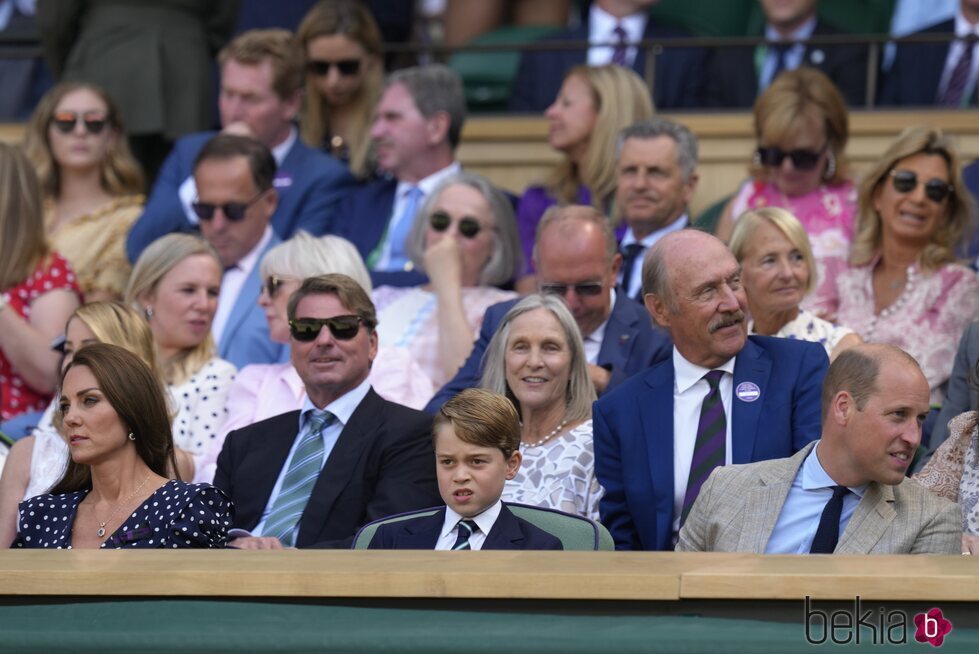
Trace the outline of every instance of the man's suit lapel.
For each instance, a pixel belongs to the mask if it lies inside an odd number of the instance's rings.
[[[636,398],[640,422],[634,437],[642,439],[646,443],[648,464],[651,475],[650,483],[652,487],[651,496],[655,498],[656,506],[648,509],[655,511],[658,540],[662,541],[664,536],[672,534],[674,490],[674,435],[673,408],[675,375],[672,356],[646,373],[646,381],[651,390]],[[645,543],[646,548],[652,549],[655,544]]]
[[[395,543],[397,549],[425,549],[434,550],[438,541],[445,518],[445,507],[433,515],[419,518],[405,522],[400,534]],[[397,527],[393,524],[392,529]]]
[[[261,292],[260,261],[268,250],[282,242],[280,238],[273,232],[271,238],[261,253],[258,260],[245,280],[239,292],[220,339],[219,355],[225,358],[231,345],[234,341],[237,330],[245,323]]]
[[[772,361],[764,350],[748,339],[743,350],[736,356],[731,403],[732,409],[732,462],[736,464],[752,462],[752,456],[762,410],[766,403],[766,396],[772,365]],[[742,396],[748,397],[747,393],[753,390],[750,384],[754,385],[761,392],[754,401],[745,401],[739,398],[739,386],[742,390]]]
[[[370,389],[343,429],[322,470],[314,486],[305,510],[300,520],[300,531],[297,541],[297,546],[314,542],[326,521],[339,494],[349,485],[352,472],[358,469],[357,463],[365,450],[374,437],[382,401],[373,389]]]
[[[598,365],[611,365],[613,370],[618,370],[624,367],[631,354],[639,332],[639,318],[635,312],[628,312],[623,303],[628,302],[636,302],[627,297],[624,292],[616,292],[616,300],[610,313],[603,339],[597,359]]]
[[[847,524],[834,553],[845,554],[867,554],[871,552],[896,517],[896,512],[892,505],[894,501],[894,492],[891,486],[874,483],[870,484]]]
[[[481,549],[486,550],[517,549],[522,549],[519,545],[524,539],[524,535],[515,517],[505,504],[503,504],[499,515],[485,540]]]
[[[248,496],[259,499],[259,506],[253,507],[257,511],[251,524],[245,526],[251,528],[258,524],[297,435],[300,411],[292,411],[271,419],[261,434],[255,435],[246,444],[250,451],[242,455],[254,453],[257,460],[268,474],[247,475]],[[244,493],[241,488],[236,493]],[[248,509],[243,506],[239,509]]]
[[[770,465],[759,478],[759,486],[750,490],[744,495],[745,517],[736,551],[764,553],[798,470],[812,449],[813,445],[808,446],[778,465]]]

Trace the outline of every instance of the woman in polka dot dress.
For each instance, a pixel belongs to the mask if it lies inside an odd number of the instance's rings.
[[[43,410],[56,386],[59,354],[50,350],[50,343],[61,333],[68,318],[79,304],[80,294],[73,272],[64,258],[49,249],[46,243],[41,207],[41,191],[34,169],[23,154],[13,146],[0,143],[0,275],[0,415],[4,421],[23,413]]]
[[[169,479],[166,470],[175,468],[174,449],[165,392],[158,378],[139,357],[118,346],[98,342],[77,352],[64,373],[59,408],[72,455],[65,473],[52,491],[21,503],[15,548],[224,548],[233,515],[232,503],[223,492],[207,484],[192,484]]]

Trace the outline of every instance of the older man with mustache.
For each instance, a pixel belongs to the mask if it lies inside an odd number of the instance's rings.
[[[801,341],[746,335],[746,300],[740,277],[740,266],[722,241],[697,230],[681,230],[663,236],[648,252],[642,268],[644,306],[656,322],[670,332],[674,344],[672,356],[612,390],[593,405],[596,473],[606,492],[600,506],[603,523],[610,529],[618,549],[672,550],[678,532],[704,481],[716,466],[788,457],[821,434],[820,389],[829,362],[822,346]]]

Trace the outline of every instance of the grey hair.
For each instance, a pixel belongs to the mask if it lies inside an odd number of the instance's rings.
[[[688,182],[696,170],[698,159],[698,141],[695,135],[684,125],[662,118],[655,118],[650,120],[637,123],[626,128],[619,133],[615,156],[618,161],[625,143],[629,139],[639,139],[646,140],[664,136],[670,138],[675,142],[677,163],[683,174],[684,181]]]
[[[347,275],[356,281],[368,293],[372,293],[372,285],[369,274],[357,249],[346,239],[331,235],[316,237],[301,229],[289,239],[275,246],[267,251],[260,264],[260,275],[263,280],[273,274],[295,277],[299,280],[322,275],[336,273]]]
[[[400,83],[406,87],[420,113],[426,118],[431,118],[439,112],[445,112],[449,118],[448,138],[453,150],[457,147],[461,138],[461,133],[466,117],[466,107],[461,78],[455,71],[441,64],[428,65],[401,69],[390,74],[385,83],[385,89]]]
[[[662,241],[658,241],[647,251],[642,267],[642,295],[651,294],[657,297],[668,306],[672,313],[676,313],[679,309],[671,284],[669,272],[666,266],[666,246],[659,247]]]
[[[507,312],[493,336],[484,355],[481,387],[504,395],[510,399],[519,410],[520,404],[507,384],[505,359],[512,324],[515,319],[524,314],[537,309],[546,309],[555,317],[563,330],[571,353],[570,371],[566,398],[567,410],[565,416],[570,423],[579,422],[590,418],[592,404],[597,398],[594,386],[589,378],[583,341],[578,326],[569,310],[561,299],[555,296],[534,293],[525,297]]]
[[[405,245],[407,254],[417,269],[424,270],[423,259],[429,218],[442,193],[449,187],[455,185],[467,186],[477,191],[488,203],[495,225],[492,231],[492,251],[489,259],[480,272],[479,284],[487,286],[496,286],[512,281],[523,269],[523,260],[517,225],[512,206],[506,196],[485,177],[471,172],[457,172],[443,179],[427,196],[416,214]]]
[[[532,256],[535,265],[539,263],[539,255],[538,246],[541,236],[547,227],[553,224],[574,220],[595,224],[603,235],[605,240],[606,258],[610,265],[618,251],[618,246],[614,229],[610,220],[602,213],[593,207],[585,205],[552,205],[543,214],[537,226]]]

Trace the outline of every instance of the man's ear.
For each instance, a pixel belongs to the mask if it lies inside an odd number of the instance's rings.
[[[522,459],[522,455],[519,450],[515,450],[506,462],[506,480],[512,480],[518,472]]]
[[[427,120],[428,140],[430,145],[437,145],[443,142],[447,142],[450,123],[450,118],[448,113],[440,110]]]
[[[857,409],[855,401],[852,395],[847,391],[843,390],[838,392],[833,398],[831,404],[829,414],[827,418],[834,421],[841,426],[845,426],[852,418]]]
[[[668,328],[671,323],[672,312],[667,304],[658,296],[651,293],[644,294],[643,300],[648,312],[655,322],[661,327]]]

